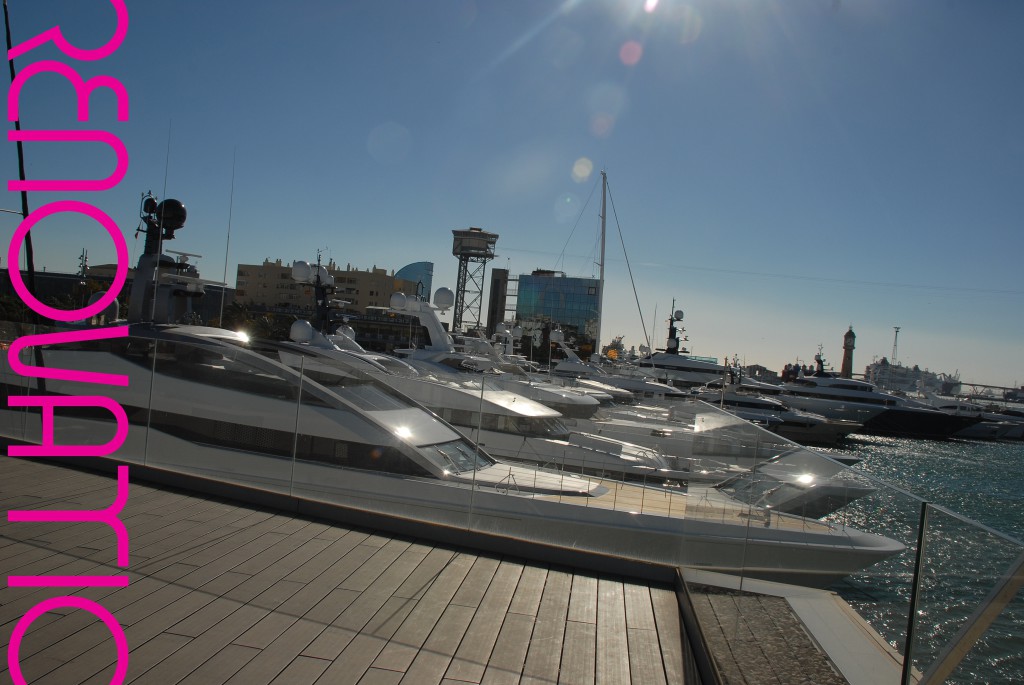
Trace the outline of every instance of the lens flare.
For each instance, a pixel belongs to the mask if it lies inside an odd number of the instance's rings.
[[[643,54],[643,47],[638,41],[630,40],[623,44],[619,51],[619,59],[624,65],[632,67],[638,64]]]
[[[644,11],[648,13],[653,13],[657,7],[659,0],[645,0]]]
[[[568,193],[564,193],[557,198],[554,208],[554,216],[557,223],[562,224],[570,223],[576,219],[580,212],[580,202],[576,196]]]
[[[573,180],[578,183],[586,182],[590,177],[593,172],[594,165],[590,159],[585,157],[581,157],[574,162],[571,174]]]
[[[694,7],[690,5],[683,5],[678,10],[678,19],[681,25],[680,42],[684,44],[692,43],[699,39],[703,26],[703,20],[699,11]]]
[[[598,113],[592,117],[590,128],[592,135],[599,138],[605,138],[610,135],[614,126],[614,117],[606,113]]]

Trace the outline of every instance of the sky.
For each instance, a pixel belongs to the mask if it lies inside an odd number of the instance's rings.
[[[129,150],[129,169],[117,187],[103,192],[29,193],[30,210],[66,198],[87,202],[110,214],[126,236],[133,265],[143,246],[135,236],[142,192],[184,201],[190,218],[169,249],[199,254],[202,276],[234,284],[235,265],[273,259],[315,261],[317,251],[343,266],[395,269],[416,261],[435,262],[434,287],[457,285],[451,231],[475,226],[499,234],[493,267],[525,274],[542,267],[588,278],[599,274],[600,170],[609,181],[603,343],[622,334],[626,346],[664,346],[669,313],[680,309],[692,353],[778,368],[793,362],[810,363],[818,350],[838,369],[847,328],[856,331],[855,370],[884,355],[931,371],[958,374],[964,382],[1002,386],[1024,385],[1024,171],[1023,4],[1016,0],[416,0],[128,1],[129,29],[116,53],[98,62],[75,62],[47,44],[15,60],[15,68],[54,59],[73,65],[83,77],[107,74],[124,83],[131,103],[128,121],[117,121],[113,94],[100,90],[90,98],[90,121],[76,122],[73,89],[57,74],[37,74],[21,90],[22,129],[99,129],[116,134]],[[106,0],[7,0],[15,45],[57,24],[72,45],[98,48],[113,36],[116,14]],[[113,244],[97,223],[73,214],[59,214],[32,229],[37,269],[75,271],[84,248],[92,265],[114,261]],[[99,143],[26,143],[28,178],[103,178],[114,169],[114,153]],[[0,160],[7,179],[17,178],[16,147],[6,141]],[[0,214],[5,246],[19,217]],[[20,209],[19,194],[7,191],[2,208]]]

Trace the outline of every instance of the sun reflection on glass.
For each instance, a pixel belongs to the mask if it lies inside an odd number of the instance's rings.
[[[411,437],[412,433],[408,427],[403,426],[396,428],[395,433],[398,437],[405,439]]]

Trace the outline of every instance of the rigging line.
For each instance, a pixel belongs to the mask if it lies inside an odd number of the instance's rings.
[[[160,257],[163,251],[163,208],[161,208],[161,214],[159,221],[161,227],[158,231],[158,246],[156,262],[153,271],[153,293],[151,313],[151,321],[155,321],[157,293],[159,285]],[[161,204],[166,198],[166,191],[169,173],[169,159],[171,143],[172,121],[170,118],[168,124],[168,128],[167,145],[165,155],[165,174],[161,196]]]
[[[570,241],[584,214],[589,203],[593,197],[596,187],[596,183],[595,183],[587,200],[580,212],[566,241],[558,257],[555,262],[554,266],[556,271],[560,262],[564,264],[565,251]]]
[[[223,315],[227,284],[227,273],[230,243],[230,238],[233,209],[233,194],[234,190],[237,150],[237,146],[233,149],[232,171],[229,201],[229,214],[227,228],[227,234],[224,265],[222,290],[218,323],[219,327],[223,327]]]
[[[616,226],[622,247],[628,273],[640,316],[640,320],[647,346],[650,347],[651,343],[643,317],[640,303],[625,245],[615,207],[613,196],[609,185],[608,190],[608,194]]]

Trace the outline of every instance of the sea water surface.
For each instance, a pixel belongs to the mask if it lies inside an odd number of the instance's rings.
[[[933,662],[1024,550],[1024,442],[934,441],[851,435],[841,449],[825,450],[863,458],[857,469],[961,516],[934,510],[930,513],[913,651],[915,667],[923,671]],[[864,574],[835,587],[895,648],[903,652],[907,628],[914,556],[911,552],[896,560],[877,565]],[[960,683],[1024,683],[1024,593],[1019,593],[947,682]],[[850,524],[901,539],[916,549],[920,502],[893,490],[859,506],[855,501],[844,514]]]

